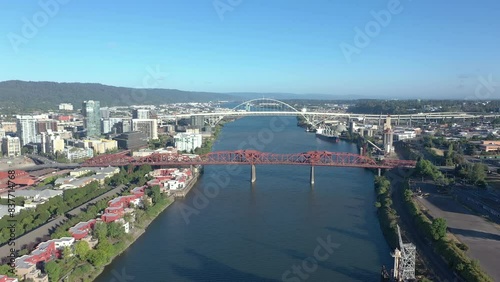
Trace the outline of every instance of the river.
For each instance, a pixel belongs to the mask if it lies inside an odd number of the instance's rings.
[[[112,262],[96,280],[100,282],[149,281],[363,281],[380,281],[380,265],[392,266],[392,258],[379,226],[374,205],[373,173],[365,169],[349,168],[315,167],[315,184],[312,188],[309,182],[309,166],[256,166],[257,182],[250,184],[250,167],[205,166],[205,172],[188,196],[182,200],[178,200],[151,223],[146,232],[126,251]],[[213,151],[248,149],[280,153],[294,153],[315,150],[339,151],[357,153],[356,146],[347,142],[329,143],[318,139],[296,126],[296,117],[246,117],[225,125],[213,147]]]

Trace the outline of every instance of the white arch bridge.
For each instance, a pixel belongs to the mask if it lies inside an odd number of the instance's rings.
[[[222,119],[229,117],[266,116],[301,116],[310,127],[315,128],[322,123],[329,120],[337,120],[341,119],[348,120],[365,120],[363,121],[374,120],[380,122],[390,115],[364,114],[357,114],[341,112],[324,112],[310,111],[307,109],[298,109],[285,102],[269,98],[259,98],[246,101],[229,110],[198,113],[178,114],[161,116],[158,118],[169,120],[177,120],[185,118],[193,118],[204,125],[216,126]],[[467,119],[494,118],[500,117],[500,114],[493,114],[483,115],[475,113],[453,112],[436,112],[432,113],[427,113],[391,115],[391,118],[398,123],[401,121],[420,121],[435,120],[454,119],[458,121]]]

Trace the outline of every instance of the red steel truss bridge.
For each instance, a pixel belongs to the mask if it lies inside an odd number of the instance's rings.
[[[356,154],[341,152],[315,151],[300,153],[283,154],[257,151],[253,150],[237,150],[235,151],[221,151],[213,152],[203,155],[173,154],[153,154],[143,157],[130,157],[127,152],[97,156],[82,163],[82,167],[117,166],[124,166],[128,165],[137,166],[145,165],[160,166],[210,165],[251,165],[252,169],[251,181],[255,181],[255,165],[303,165],[311,167],[311,182],[314,182],[314,166],[350,167],[376,169],[380,172],[381,169],[388,169],[399,167],[411,168],[416,166],[416,161],[385,159],[381,161],[377,161],[367,156]]]

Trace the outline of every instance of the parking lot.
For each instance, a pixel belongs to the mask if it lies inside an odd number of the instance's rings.
[[[457,239],[469,247],[467,253],[471,258],[479,260],[481,267],[496,281],[500,281],[500,269],[498,266],[498,254],[500,254],[500,229],[498,225],[487,220],[480,216],[476,215],[457,201],[455,199],[455,194],[441,194],[437,192],[437,187],[431,183],[421,182],[412,183],[412,188],[417,187],[421,188],[422,193],[430,193],[425,197],[416,197],[419,203],[426,208],[428,213],[433,217],[438,217],[446,219],[449,232],[453,233]]]

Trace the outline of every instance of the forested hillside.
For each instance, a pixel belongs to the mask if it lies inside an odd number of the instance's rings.
[[[35,82],[19,81],[10,81],[0,82],[0,107],[3,112],[15,112],[19,113],[21,109],[40,110],[56,109],[59,103],[67,102],[73,104],[75,108],[80,108],[83,100],[99,100],[102,106],[115,106],[149,104],[159,104],[181,102],[200,102],[235,99],[232,95],[203,92],[193,92],[170,89],[140,89],[121,87],[116,87],[93,83],[67,83],[45,82]]]

